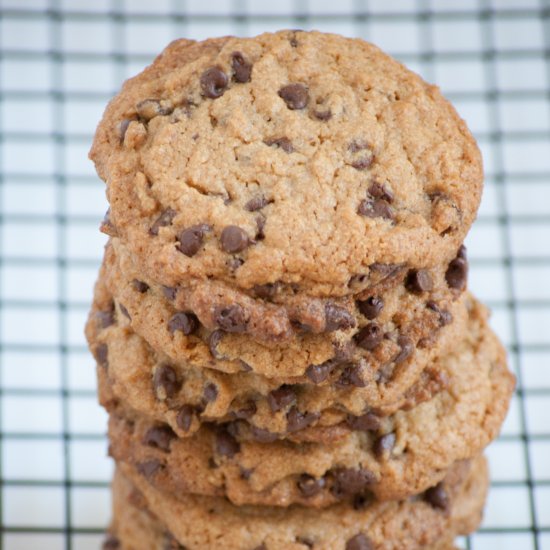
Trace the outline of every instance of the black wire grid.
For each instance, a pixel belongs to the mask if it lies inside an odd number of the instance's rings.
[[[85,348],[82,330],[104,241],[96,229],[105,208],[102,185],[85,156],[103,107],[125,78],[139,71],[167,42],[176,37],[202,38],[226,34],[249,35],[280,28],[313,28],[361,36],[376,43],[443,88],[473,129],[483,151],[486,165],[486,189],[479,219],[468,240],[472,267],[471,288],[494,309],[493,324],[509,348],[511,365],[518,377],[518,389],[501,437],[488,451],[494,480],[482,530],[463,542],[468,549],[550,550],[550,369],[544,369],[550,357],[550,3],[545,0],[370,0],[309,1],[181,0],[131,1],[113,0],[0,0],[0,474],[1,549],[97,549],[109,515],[110,462],[105,458],[105,416],[96,404],[93,360]]]

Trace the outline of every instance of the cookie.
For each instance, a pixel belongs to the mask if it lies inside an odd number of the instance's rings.
[[[410,411],[400,411],[382,421],[379,426],[365,426],[363,431],[348,431],[331,443],[295,443],[288,439],[275,441],[250,428],[249,424],[237,421],[224,426],[204,424],[195,435],[179,439],[169,426],[157,423],[120,405],[111,414],[109,430],[112,456],[120,463],[127,463],[161,491],[177,495],[185,493],[224,496],[236,505],[257,504],[276,506],[300,505],[323,508],[341,500],[354,500],[372,496],[379,500],[401,499],[421,492],[440,481],[453,463],[476,456],[496,437],[506,413],[514,385],[514,376],[507,370],[504,350],[484,320],[480,318],[478,328],[457,345],[456,351],[442,359],[441,366],[449,380],[448,388]],[[289,412],[291,428],[311,422],[311,413],[292,407]]]
[[[252,295],[256,286],[278,284],[283,294],[296,292],[318,297],[347,296],[360,279],[366,287],[379,265],[403,265],[409,270],[421,270],[452,261],[475,216],[479,203],[482,184],[481,156],[470,131],[437,89],[366,41],[317,32],[283,31],[251,38],[224,37],[200,42],[179,39],[168,46],[145,71],[126,82],[107,108],[97,130],[90,156],[106,185],[110,211],[103,225],[105,231],[123,239],[146,277],[170,287],[213,280],[224,282],[246,295]]]
[[[295,507],[287,510],[268,508],[236,508],[222,498],[182,495],[181,501],[165,496],[152,488],[140,478],[124,467],[117,469],[113,485],[114,504],[113,539],[121,550],[148,550],[155,548],[198,550],[212,550],[222,548],[229,550],[345,550],[417,550],[450,550],[453,535],[467,534],[476,528],[479,523],[488,485],[487,469],[484,459],[479,457],[471,465],[461,464],[449,473],[437,492],[446,495],[445,504],[429,495],[400,502],[376,503],[357,509],[344,505],[337,505],[322,512]]]
[[[301,332],[288,341],[267,343],[253,342],[247,335],[218,329],[208,330],[181,301],[175,302],[165,297],[163,289],[155,288],[149,281],[141,280],[139,272],[133,271],[129,261],[124,263],[124,272],[120,267],[113,246],[108,245],[98,285],[104,285],[114,298],[121,313],[121,321],[129,325],[156,350],[166,354],[174,361],[200,367],[206,366],[229,372],[249,371],[278,379],[303,377],[304,382],[322,384],[336,383],[340,377],[344,366],[359,369],[365,385],[375,382],[400,389],[412,385],[422,368],[444,345],[440,340],[449,342],[459,334],[463,317],[462,293],[450,297],[445,287],[444,273],[439,273],[443,282],[434,276],[437,283],[431,296],[409,291],[402,285],[380,296],[385,304],[377,316],[368,306],[372,304],[367,300],[348,303],[346,309],[354,326],[327,334]],[[102,313],[114,308],[112,301],[105,300],[103,304],[94,306]]]
[[[113,301],[100,280],[97,285],[95,302],[86,331],[90,347],[97,357],[101,402],[108,407],[113,398],[126,403],[131,407],[160,421],[168,422],[181,438],[194,433],[203,421],[225,422],[239,418],[246,420],[254,427],[275,437],[303,437],[308,441],[338,437],[347,429],[364,429],[365,418],[370,426],[380,417],[389,415],[402,408],[409,408],[428,399],[445,387],[448,381],[438,365],[438,357],[453,346],[467,328],[466,315],[471,316],[474,324],[479,312],[469,295],[454,306],[455,318],[453,324],[444,328],[437,347],[419,350],[413,362],[405,362],[390,380],[376,379],[378,372],[365,367],[357,371],[351,363],[331,364],[315,367],[315,384],[309,375],[292,378],[267,378],[249,371],[229,374],[210,368],[175,363],[164,354],[155,352],[146,342],[132,331],[127,317],[122,313],[109,312]],[[287,429],[289,409],[294,406],[315,415],[315,421],[305,428],[289,433]],[[163,371],[175,379],[168,396],[161,375]],[[144,312],[150,323],[153,315]],[[338,425],[336,430],[326,429]]]

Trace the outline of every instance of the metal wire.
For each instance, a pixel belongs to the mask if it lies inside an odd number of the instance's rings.
[[[550,549],[550,423],[543,418],[550,398],[550,376],[543,367],[550,357],[550,284],[550,78],[550,1],[536,0],[425,0],[390,2],[379,0],[343,0],[337,4],[324,0],[279,1],[277,6],[253,0],[168,0],[155,2],[111,0],[0,0],[0,482],[1,549],[97,549],[108,515],[110,465],[105,454],[105,418],[95,403],[93,364],[81,333],[102,248],[96,227],[104,209],[103,188],[85,157],[100,111],[124,79],[152,60],[164,44],[179,36],[198,38],[229,33],[246,35],[273,28],[319,28],[388,42],[391,53],[438,84],[472,125],[487,161],[487,191],[477,224],[470,238],[473,290],[494,309],[494,326],[507,344],[518,385],[512,410],[501,436],[490,452],[494,475],[485,523],[479,532],[463,542],[469,549]],[[464,40],[453,42],[446,32],[464,27]]]

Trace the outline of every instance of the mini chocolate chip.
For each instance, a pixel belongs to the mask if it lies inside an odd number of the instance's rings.
[[[265,429],[259,428],[255,426],[251,426],[250,430],[252,435],[256,441],[263,443],[270,443],[276,441],[279,437],[277,433],[271,432]]]
[[[354,340],[357,345],[365,350],[372,351],[382,342],[383,336],[383,330],[376,322],[370,322],[354,335]]]
[[[156,367],[153,374],[153,386],[158,399],[162,400],[170,398],[176,395],[181,387],[181,383],[175,370],[170,365],[161,365]]]
[[[244,264],[244,260],[241,258],[231,256],[227,261],[226,264],[230,269],[231,271],[235,271],[236,270]]]
[[[168,322],[167,327],[170,333],[174,333],[176,331],[181,331],[185,335],[189,335],[193,333],[197,330],[199,326],[199,322],[196,316],[193,313],[179,312],[172,316]]]
[[[345,388],[350,386],[361,387],[365,387],[366,383],[360,374],[362,370],[360,366],[356,365],[350,365],[343,370],[342,373],[336,383],[337,386]]]
[[[348,150],[352,153],[356,153],[356,152],[364,150],[369,149],[369,143],[363,140],[355,140],[351,142],[350,142],[348,146]]]
[[[121,312],[127,319],[131,321],[131,317],[128,311],[124,305],[120,303],[118,304]]]
[[[370,471],[363,468],[353,469],[355,468],[336,468],[332,473],[334,480],[331,492],[338,498],[359,494],[365,492],[376,480],[375,475]]]
[[[360,202],[358,209],[358,213],[363,216],[371,218],[376,218],[380,217],[385,219],[394,220],[394,214],[393,210],[388,202],[382,199],[365,199]]]
[[[445,511],[449,510],[450,504],[449,497],[445,489],[443,482],[441,482],[434,486],[430,488],[426,491],[424,495],[425,499],[432,507]]]
[[[159,460],[154,459],[140,463],[138,463],[136,467],[138,472],[140,474],[148,479],[150,479],[160,470],[164,467],[162,463]]]
[[[396,440],[396,436],[393,432],[384,435],[380,437],[374,442],[373,446],[373,450],[376,457],[380,459],[388,456],[391,452],[395,444]]]
[[[146,99],[136,104],[136,110],[139,116],[147,122],[148,121],[157,116],[162,116],[167,115],[171,113],[173,109],[171,103],[165,100],[151,99]]]
[[[298,480],[297,485],[300,491],[304,497],[309,498],[314,496],[320,492],[324,488],[325,484],[325,479],[323,478],[317,479],[310,475],[306,474],[302,474]]]
[[[424,269],[418,270],[411,270],[407,276],[405,283],[406,288],[411,292],[419,293],[424,292],[430,292],[433,288],[433,281],[429,271]]]
[[[313,548],[314,546],[314,542],[312,539],[305,537],[300,537],[300,536],[295,539],[298,543],[308,547],[309,548]]]
[[[374,546],[370,539],[366,537],[363,533],[359,533],[347,541],[345,550],[374,550]]]
[[[103,343],[96,346],[94,350],[94,357],[99,365],[104,368],[108,368],[108,345]]]
[[[149,290],[149,285],[148,285],[144,282],[137,279],[132,280],[132,287],[138,292],[143,294]]]
[[[315,413],[307,412],[303,413],[298,410],[296,406],[293,406],[287,414],[287,432],[293,432],[301,430],[309,426],[319,419],[320,415],[319,413]]]
[[[127,130],[129,126],[132,121],[132,119],[124,119],[120,122],[119,127],[119,140],[121,144],[124,142],[125,137]]]
[[[228,76],[218,67],[211,67],[204,71],[200,78],[200,84],[203,95],[209,98],[214,99],[221,97],[225,91],[228,85]]]
[[[371,431],[378,431],[381,426],[381,418],[373,413],[369,412],[359,416],[348,415],[346,421],[347,425],[353,430],[358,431],[370,432]]]
[[[458,290],[463,290],[466,286],[468,270],[468,261],[460,257],[457,257],[450,262],[445,274],[445,278],[449,287]]]
[[[239,419],[243,419],[247,420],[251,418],[257,411],[257,407],[255,401],[249,400],[244,406],[234,412],[234,416]]]
[[[183,405],[179,410],[176,417],[176,422],[178,427],[185,432],[188,432],[192,424],[193,419],[195,415],[195,410],[193,406],[189,405]]]
[[[290,84],[283,87],[279,90],[278,95],[283,99],[290,110],[299,110],[303,109],[307,106],[309,99],[309,95],[307,87],[302,84],[297,83],[293,84]]]
[[[215,330],[210,334],[208,344],[209,342],[209,348],[211,355],[216,359],[221,360],[225,360],[228,358],[222,354],[218,352],[217,347],[223,338],[224,334],[222,330]]]
[[[265,239],[264,226],[265,228],[266,219],[264,215],[260,213],[260,215],[256,217],[256,219],[257,231],[255,236],[256,240],[261,240]]]
[[[397,364],[401,363],[407,359],[412,354],[414,349],[414,345],[411,339],[408,336],[402,335],[398,337],[397,342],[401,349],[400,350],[393,360],[393,362]]]
[[[165,298],[171,301],[175,300],[177,293],[177,288],[173,287],[163,286],[162,289],[163,294]]]
[[[218,387],[213,383],[208,383],[205,387],[203,393],[204,398],[208,403],[216,400],[218,393]]]
[[[220,428],[216,433],[215,447],[217,454],[231,459],[238,453],[240,452],[240,446],[237,440],[224,428]]]
[[[175,247],[186,256],[191,257],[195,255],[202,248],[205,233],[211,230],[210,226],[206,224],[198,224],[185,229],[178,235],[178,243]]]
[[[115,550],[120,548],[120,542],[118,538],[117,538],[113,535],[109,535],[104,541],[102,546],[102,550]]]
[[[152,225],[149,230],[149,234],[153,236],[157,236],[161,227],[165,227],[171,225],[174,218],[177,214],[175,210],[168,208],[159,215]]]
[[[287,137],[282,137],[278,138],[270,138],[263,141],[267,146],[275,145],[279,148],[281,148],[284,152],[288,153],[292,153],[294,150],[292,143]]]
[[[246,232],[241,228],[235,225],[229,225],[224,228],[221,234],[220,241],[222,249],[226,252],[231,254],[240,252],[249,246],[250,241]]]
[[[115,324],[114,305],[113,303],[110,310],[98,311],[94,314],[98,322],[101,329],[105,329]]]
[[[251,199],[246,203],[244,207],[247,211],[254,212],[260,210],[266,206],[270,202],[263,196],[256,196]]]
[[[296,394],[293,388],[289,385],[283,385],[276,389],[272,391],[268,394],[267,399],[269,405],[272,412],[276,412],[282,410],[295,403],[296,399]]]
[[[330,110],[322,111],[315,110],[314,112],[313,110],[313,116],[319,120],[322,121],[328,121],[332,117],[332,113]]]
[[[106,212],[104,217],[100,225],[100,231],[103,233],[113,237],[118,236],[117,229],[111,221],[110,216],[110,207]]]
[[[457,255],[456,257],[459,258],[466,260],[467,260],[467,249],[465,245],[461,245],[458,250]]]
[[[357,511],[364,510],[367,506],[372,500],[372,497],[369,495],[354,495],[354,496],[352,500],[352,505],[353,509]]]
[[[436,302],[431,300],[426,303],[426,307],[439,315],[439,322],[440,326],[444,326],[450,324],[452,321],[452,314],[446,310],[442,310]]]
[[[309,365],[305,372],[307,377],[315,384],[319,384],[326,380],[334,369],[337,363],[332,359],[330,359],[325,362],[321,364],[315,365]]]
[[[237,51],[232,53],[231,58],[231,65],[234,72],[233,78],[234,78],[236,82],[243,83],[250,81],[251,77],[252,68],[252,64],[245,59],[244,55],[240,52]]]
[[[383,184],[377,182],[373,182],[370,186],[368,191],[371,196],[376,199],[381,199],[389,203],[393,203],[394,197],[393,193]]]
[[[266,283],[268,284],[258,285],[254,286],[252,290],[257,297],[265,300],[273,298],[277,293],[281,285],[277,283]]]
[[[357,305],[359,310],[367,319],[372,320],[379,316],[384,306],[384,301],[382,297],[376,296],[372,296],[362,301],[357,301]]]
[[[325,331],[330,332],[338,330],[345,330],[356,326],[355,320],[349,311],[342,307],[329,302],[325,306]]]
[[[245,310],[238,303],[227,307],[221,306],[214,309],[214,319],[217,325],[222,329],[228,332],[237,333],[245,332],[247,325],[247,319]]]
[[[177,436],[168,425],[162,425],[160,426],[155,426],[149,429],[145,434],[143,440],[143,444],[149,446],[156,448],[164,452],[169,452],[171,441]]]

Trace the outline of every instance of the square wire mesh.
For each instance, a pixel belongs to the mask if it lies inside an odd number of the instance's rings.
[[[98,548],[110,512],[108,482],[113,467],[105,455],[105,415],[96,403],[93,360],[86,349],[82,332],[104,239],[96,229],[106,207],[103,187],[85,156],[102,109],[124,79],[138,72],[172,39],[179,37],[201,38],[226,34],[250,35],[280,28],[314,28],[370,39],[439,86],[454,103],[477,137],[485,158],[486,186],[479,218],[467,241],[471,259],[471,288],[494,309],[492,324],[508,347],[511,366],[518,376],[518,388],[501,437],[488,451],[493,473],[492,489],[481,531],[462,542],[470,549],[550,550],[550,369],[544,368],[550,359],[550,4],[545,0],[279,0],[275,2],[244,0],[0,0],[0,480],[1,549],[16,550],[38,548],[45,550]]]

